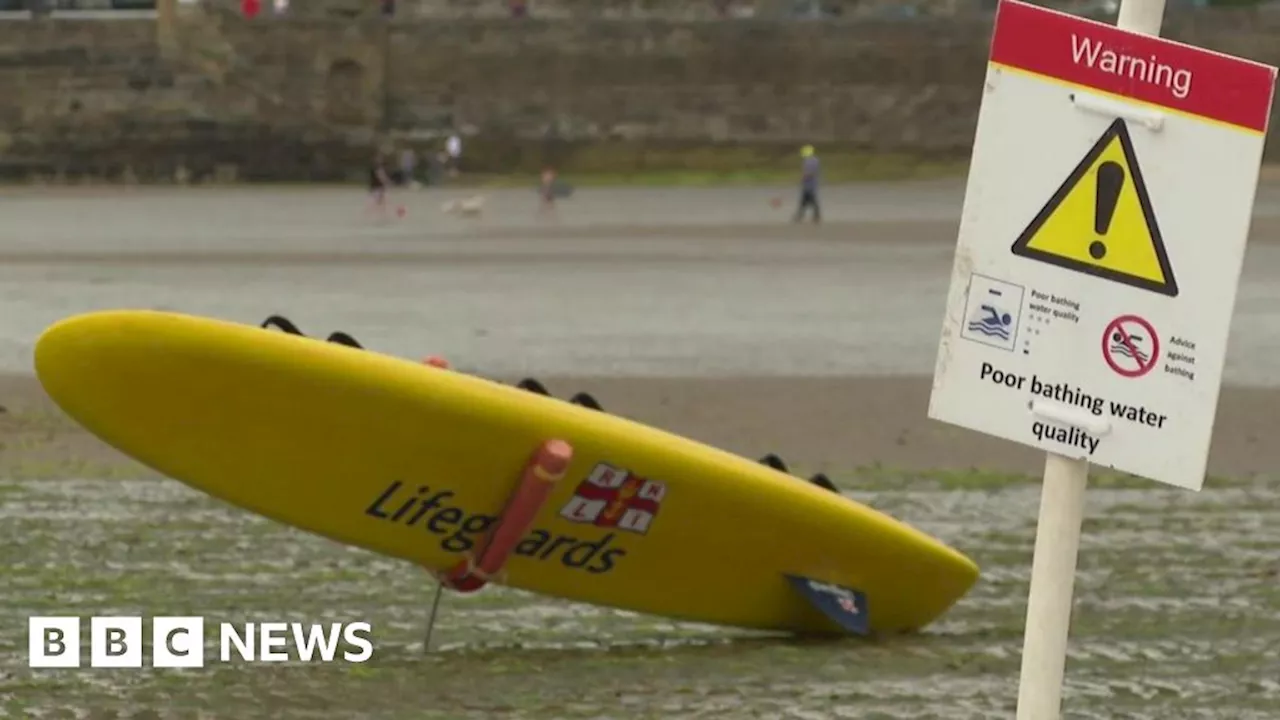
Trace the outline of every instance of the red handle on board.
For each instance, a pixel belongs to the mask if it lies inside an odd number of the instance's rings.
[[[446,574],[444,583],[458,592],[472,592],[482,587],[501,570],[519,542],[532,526],[535,517],[550,495],[557,482],[563,478],[573,457],[572,445],[562,440],[548,440],[541,445],[527,464],[515,491],[485,539],[477,561],[467,556]]]

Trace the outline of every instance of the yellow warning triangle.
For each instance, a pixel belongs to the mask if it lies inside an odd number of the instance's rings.
[[[1178,296],[1178,288],[1124,119],[1118,119],[1113,122],[1011,247],[1013,254],[1110,281],[1174,297]]]

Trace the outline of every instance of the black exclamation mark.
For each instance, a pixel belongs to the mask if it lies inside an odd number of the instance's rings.
[[[1115,211],[1119,195],[1125,181],[1125,172],[1122,166],[1116,162],[1108,161],[1101,164],[1097,172],[1095,220],[1095,233],[1100,236],[1104,236],[1108,233]],[[1107,249],[1103,241],[1099,239],[1092,242],[1089,247],[1089,253],[1095,260],[1100,260],[1106,255]]]

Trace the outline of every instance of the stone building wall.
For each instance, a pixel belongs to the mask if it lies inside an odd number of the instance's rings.
[[[464,133],[472,169],[496,172],[535,168],[550,156],[564,168],[626,170],[661,162],[693,162],[706,147],[745,146],[791,152],[797,142],[819,142],[823,147],[962,159],[970,150],[990,33],[990,16],[814,22],[629,20],[452,19],[269,17],[247,22],[233,10],[181,8],[171,23],[53,19],[0,23],[0,178],[64,174],[168,179],[179,166],[199,176],[234,174],[243,179],[342,179],[360,168],[381,141],[431,146],[455,127]],[[1280,65],[1280,13],[1261,11],[1169,12],[1167,36]],[[1280,144],[1272,139],[1270,156],[1280,159]]]

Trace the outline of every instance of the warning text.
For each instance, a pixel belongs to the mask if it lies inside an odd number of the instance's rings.
[[[1074,323],[1079,323],[1080,303],[1068,297],[1040,292],[1033,288],[1031,292],[1032,301],[1029,305],[1029,309],[1042,314]]]
[[[1145,58],[1127,54],[1108,47],[1102,41],[1071,33],[1072,60],[1075,64],[1098,69],[1106,73],[1163,87],[1178,99],[1185,99],[1190,92],[1193,76],[1190,70],[1177,68],[1162,62],[1153,54]]]
[[[1154,411],[1142,405],[1133,405],[1106,399],[1065,382],[1049,382],[1034,374],[1027,376],[1002,370],[987,361],[981,365],[980,378],[999,386],[1026,392],[1035,397],[1051,400],[1064,405],[1083,409],[1095,416],[1105,416],[1162,430],[1168,421],[1168,416]],[[1062,426],[1056,423],[1037,421],[1031,425],[1032,434],[1039,440],[1052,440],[1084,449],[1093,454],[1100,440],[1079,428]]]
[[[1165,373],[1181,377],[1189,381],[1194,381],[1196,360],[1195,355],[1196,346],[1194,342],[1174,335],[1170,340],[1170,348],[1166,353],[1166,363],[1164,367]]]

